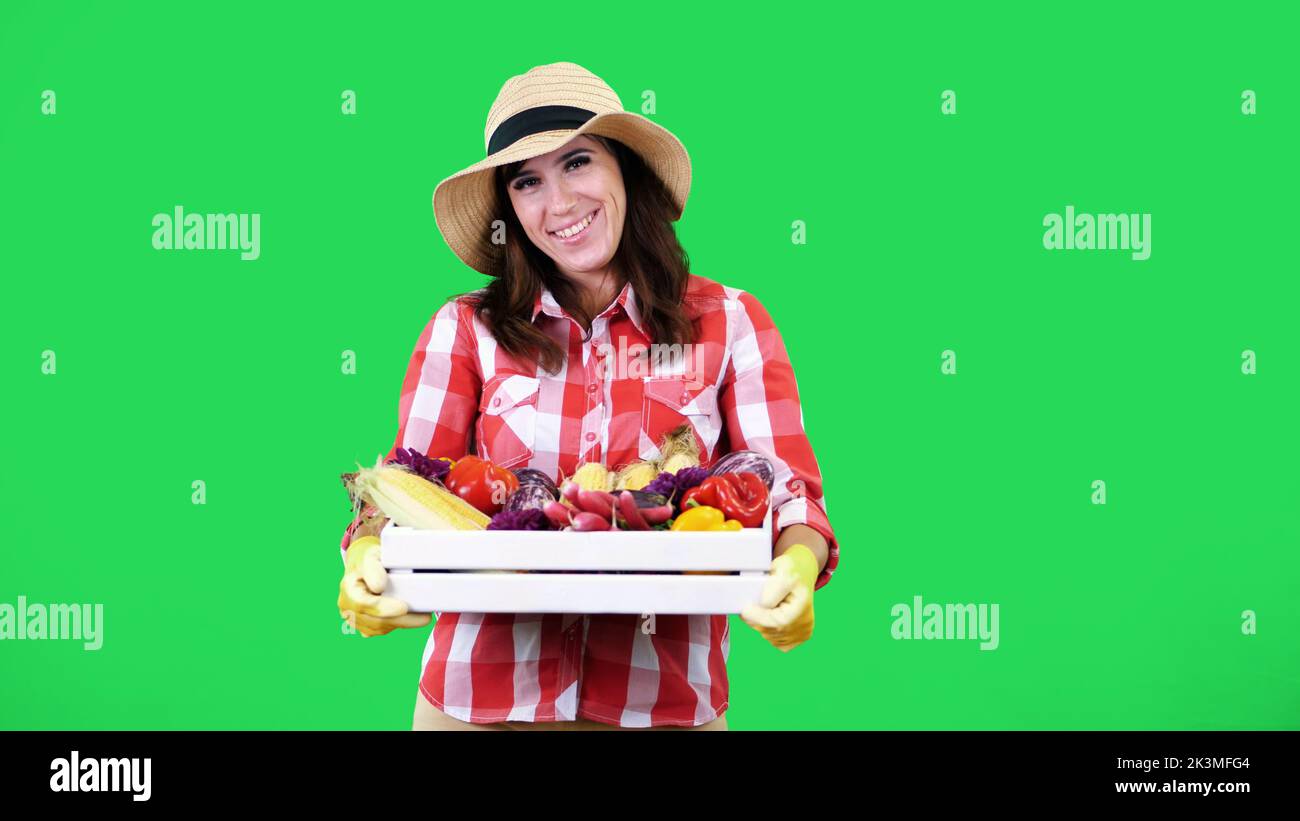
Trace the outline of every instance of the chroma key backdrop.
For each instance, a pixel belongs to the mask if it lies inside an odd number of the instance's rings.
[[[421,330],[447,297],[484,284],[442,241],[430,205],[436,182],[482,157],[485,113],[504,80],[541,64],[570,60],[604,77],[626,106],[678,134],[693,161],[691,199],[676,229],[695,273],[755,294],[786,342],[842,557],[831,583],[816,592],[813,639],[782,654],[734,615],[730,619],[730,728],[1300,729],[1300,288],[1296,258],[1300,77],[1296,70],[1297,12],[1288,4],[1173,12],[1120,3],[999,10],[952,7],[881,10],[818,2],[780,9],[669,3],[544,10],[533,4],[349,4],[305,13],[253,1],[209,5],[4,2],[0,7],[0,245],[3,261],[1,490],[10,514],[0,558],[0,728],[409,728],[427,628],[363,639],[338,617],[339,539],[353,512],[339,478],[392,446],[404,371]]]

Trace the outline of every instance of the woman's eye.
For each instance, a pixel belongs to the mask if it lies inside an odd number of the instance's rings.
[[[524,190],[532,186],[528,184],[539,181],[536,177],[526,177],[516,182],[513,186],[515,190]],[[576,167],[586,166],[590,162],[590,158],[585,156],[575,158],[568,163],[566,170]]]

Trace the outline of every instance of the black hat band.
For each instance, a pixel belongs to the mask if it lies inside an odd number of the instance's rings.
[[[527,109],[509,117],[496,128],[489,141],[488,154],[492,155],[514,143],[525,136],[544,131],[564,129],[576,129],[595,116],[595,112],[577,107],[564,105],[548,105]]]

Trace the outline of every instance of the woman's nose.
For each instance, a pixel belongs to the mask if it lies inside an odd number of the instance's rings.
[[[550,201],[550,208],[552,215],[558,217],[567,215],[576,206],[576,201],[567,183],[561,180],[551,186]]]

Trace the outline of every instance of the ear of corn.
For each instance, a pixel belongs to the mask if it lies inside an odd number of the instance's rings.
[[[575,473],[572,480],[585,490],[609,491],[613,490],[612,477],[605,465],[598,463],[588,463],[581,466]]]
[[[360,468],[353,482],[354,492],[377,507],[398,526],[435,530],[476,530],[486,528],[490,518],[448,490],[397,464],[384,465],[381,458],[374,468]]]

